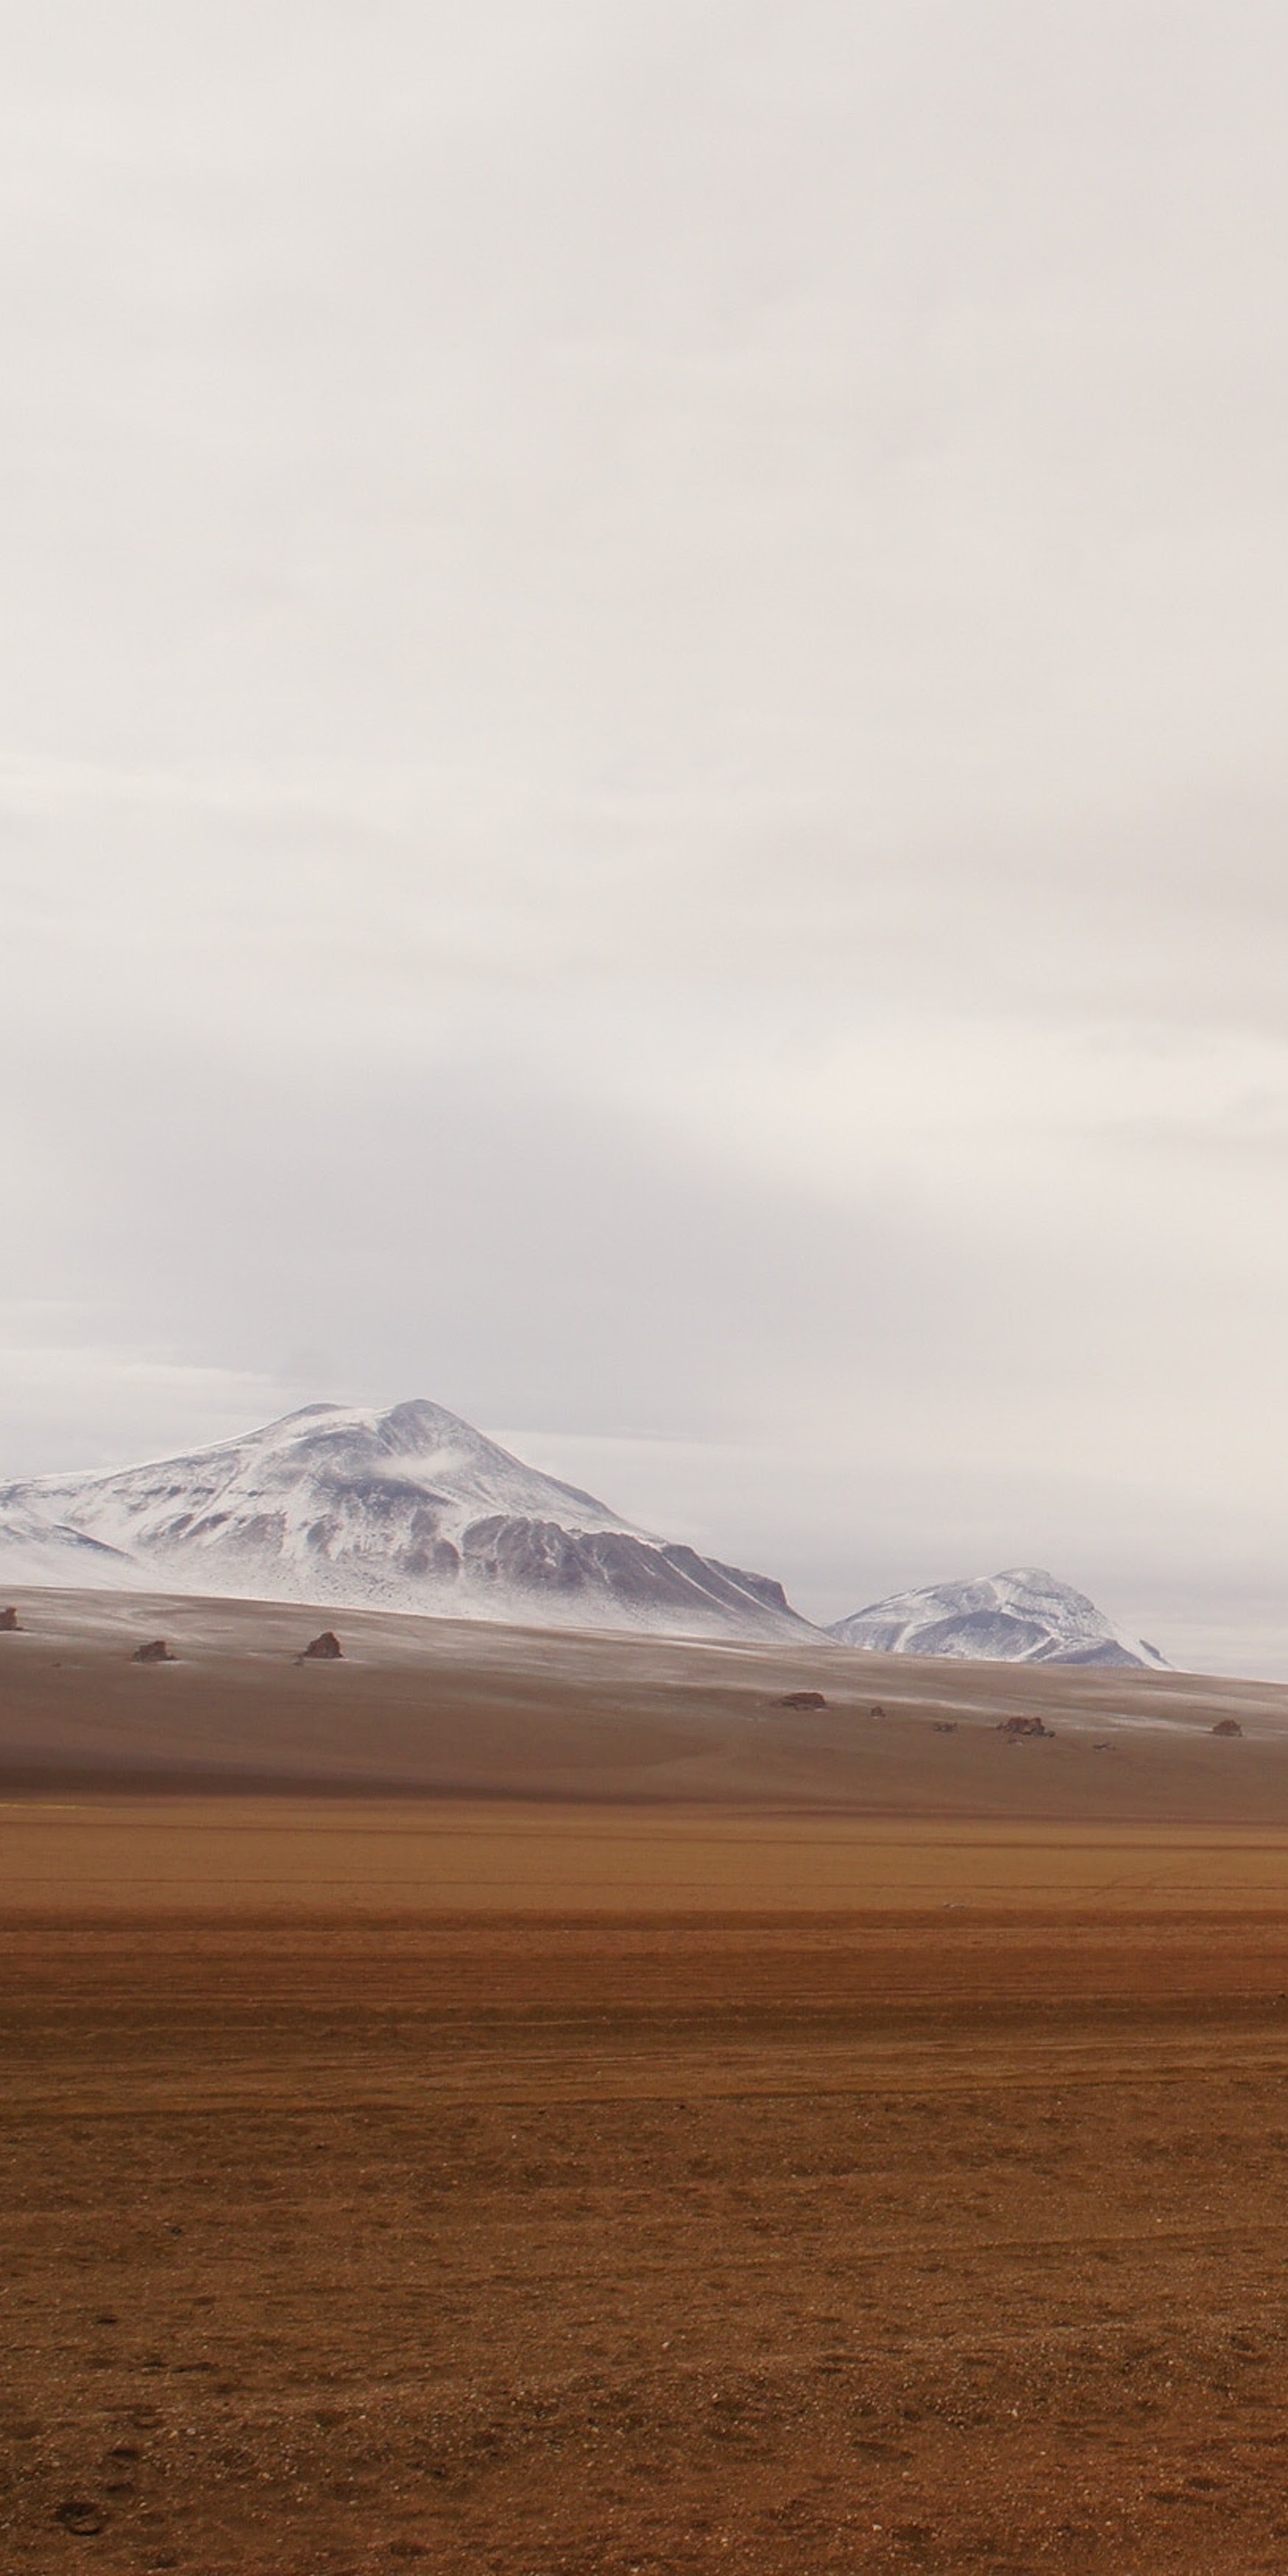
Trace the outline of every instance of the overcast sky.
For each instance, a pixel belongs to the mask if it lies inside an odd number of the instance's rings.
[[[234,0],[9,0],[0,35],[0,883],[4,970],[0,1473],[113,1463],[231,1433],[312,1397],[438,1399],[649,1524],[782,1576],[802,1610],[831,1618],[897,1584],[1045,1562],[1182,1661],[1288,1674],[1288,346],[1285,335],[1287,17],[1276,0]]]

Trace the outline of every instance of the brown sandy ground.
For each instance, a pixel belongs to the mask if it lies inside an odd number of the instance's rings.
[[[1252,1838],[1208,1843],[1205,1917],[1128,1906],[1114,1837],[1042,1845],[1049,1903],[909,1905],[892,1862],[878,1910],[827,1914],[796,1911],[604,1914],[290,1912],[132,1913],[122,1902],[130,1823],[115,1810],[98,1875],[119,1901],[87,1920],[33,1895],[0,1926],[3,2204],[0,2561],[6,2571],[326,2576],[418,2564],[456,2576],[654,2576],[732,2568],[782,2576],[832,2569],[1278,2576],[1288,2563],[1288,1908],[1269,1902],[1284,1848],[1259,1855],[1258,1910],[1239,1903]],[[929,1832],[898,1846],[914,1890],[937,1870]],[[662,1816],[651,1881],[667,1884]]]
[[[1191,1676],[962,1664],[860,1654],[820,1639],[767,1647],[529,1631],[465,1622],[259,1604],[52,1592],[19,1594],[23,1632],[0,1636],[0,1797],[40,1790],[52,1798],[93,1788],[405,1792],[451,1796],[846,1809],[871,1815],[1288,1825],[1288,1688]],[[295,1655],[320,1626],[339,1626],[345,1660],[300,1666]],[[1001,1717],[1037,1714],[1052,1732],[1019,1745],[997,1734]],[[131,1649],[156,1635],[169,1637],[178,1660],[148,1668],[131,1662]],[[802,1686],[825,1694],[823,1712],[785,1711],[780,1700]],[[1231,1716],[1244,1732],[1233,1742],[1213,1738],[1212,1724]]]
[[[0,1801],[0,1913],[82,1914],[324,1912],[327,1916],[570,1910],[580,1915],[643,1910],[663,1916],[744,1912],[790,1916],[824,1909],[1072,1912],[1279,1915],[1288,1912],[1288,1828],[905,1819],[821,1810],[554,1801],[260,1796],[120,1796],[15,1797]]]
[[[812,2576],[827,2569],[1037,2576],[1286,2576],[1288,2544],[1288,1695],[1255,1683],[919,1664],[841,1651],[665,1645],[346,1615],[344,1663],[301,1669],[292,1657],[328,1615],[255,1605],[23,1595],[24,1632],[0,1641],[0,2572],[32,2576],[83,2566],[109,2576],[339,2576],[415,2564],[456,2576]],[[1054,1733],[1010,1746],[997,1718],[1038,1712]],[[774,1703],[800,1685],[825,1691],[824,1713],[788,1714]],[[144,1669],[131,1648],[166,1633],[180,1660]]]

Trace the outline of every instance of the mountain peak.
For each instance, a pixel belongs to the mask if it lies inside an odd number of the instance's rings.
[[[776,1584],[636,1528],[595,1497],[532,1468],[448,1409],[418,1397],[381,1409],[326,1403],[308,1404],[242,1437],[125,1470],[36,1479],[0,1488],[0,1566],[10,1581],[82,1583],[409,1610],[556,1624],[639,1627],[668,1633],[799,1634],[805,1629]]]
[[[836,1622],[829,1632],[842,1643],[865,1650],[975,1659],[1155,1669],[1166,1669],[1164,1657],[1141,1641],[1123,1639],[1090,1598],[1041,1567],[1020,1567],[890,1595]]]

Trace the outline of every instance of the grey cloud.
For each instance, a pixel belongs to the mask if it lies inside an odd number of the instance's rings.
[[[297,1393],[428,1394],[621,1471],[610,1499],[783,1571],[817,1607],[1006,1557],[1056,1556],[1130,1622],[1135,1591],[1226,1655],[1275,1654],[1265,1572],[1284,1536],[1276,1439],[1283,1293],[1285,638],[1282,15],[1270,6],[921,0],[475,6],[24,0],[7,15],[0,103],[0,322],[4,323],[0,879],[12,976],[0,1042],[13,1308],[0,1321],[0,1407],[15,1465],[207,1433]]]

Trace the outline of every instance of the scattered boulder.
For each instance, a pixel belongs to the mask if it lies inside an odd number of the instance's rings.
[[[933,1731],[950,1736],[957,1731],[957,1721],[932,1721]]]
[[[331,1631],[324,1631],[310,1642],[297,1660],[329,1660],[342,1659],[343,1650],[337,1636]]]
[[[827,1702],[823,1693],[813,1690],[801,1690],[786,1695],[774,1703],[779,1707],[795,1711],[809,1711],[826,1709]]]
[[[0,1609],[0,1631],[12,1632],[20,1630],[20,1623],[16,1607],[11,1606]]]
[[[883,1706],[879,1704],[871,1705],[869,1713],[871,1719],[883,1720],[886,1714]]]
[[[1242,1738],[1243,1730],[1237,1719],[1228,1716],[1217,1721],[1210,1730],[1214,1736],[1225,1738]]]
[[[159,1638],[139,1646],[134,1653],[132,1659],[137,1664],[158,1664],[177,1660],[165,1639]]]
[[[999,1721],[997,1730],[1012,1741],[1052,1737],[1054,1731],[1048,1728],[1038,1715],[1016,1715]]]

